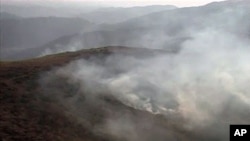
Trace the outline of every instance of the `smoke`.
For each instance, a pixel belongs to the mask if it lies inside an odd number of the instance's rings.
[[[189,30],[190,37],[181,44],[181,50],[176,54],[164,54],[142,58],[138,58],[134,56],[128,56],[115,53],[105,58],[94,57],[87,60],[77,60],[62,68],[56,69],[45,76],[41,81],[41,83],[47,91],[54,93],[61,103],[68,108],[68,112],[78,117],[80,121],[86,123],[91,122],[89,126],[92,131],[98,134],[105,135],[115,140],[138,141],[165,140],[190,140],[194,141],[205,140],[211,140],[226,141],[229,137],[229,124],[250,124],[250,95],[249,91],[250,73],[250,65],[248,61],[250,58],[250,42],[248,38],[248,32],[242,30],[237,19],[227,23],[212,24],[205,28],[197,30],[195,29]],[[56,88],[62,86],[54,86],[58,78],[66,78],[66,84],[74,86],[69,92],[72,96],[62,96],[60,93],[64,90]],[[97,113],[101,115],[95,116],[98,120],[93,121],[92,117]],[[220,28],[223,24],[225,28]]]
[[[186,140],[214,139],[215,140],[229,140],[227,135],[229,124],[245,124],[250,122],[248,117],[250,116],[249,108],[250,104],[250,97],[248,85],[250,81],[250,66],[248,62],[250,50],[248,42],[233,34],[209,28],[203,31],[193,34],[191,39],[183,43],[181,52],[177,54],[168,54],[153,56],[141,59],[134,57],[114,54],[104,59],[92,58],[88,60],[80,60],[73,62],[66,66],[51,72],[53,77],[46,77],[43,82],[47,89],[51,90],[51,83],[48,83],[56,76],[65,77],[70,79],[66,82],[77,87],[77,91],[69,91],[72,95],[69,102],[65,102],[67,98],[58,95],[66,107],[71,107],[69,111],[76,114],[84,119],[84,115],[79,115],[79,111],[85,111],[87,107],[81,108],[81,103],[92,103],[90,107],[102,103],[99,96],[105,96],[112,97],[124,104],[135,109],[148,112],[156,116],[161,115],[168,119],[164,122],[172,121],[175,125],[172,129],[170,125],[166,129],[152,121],[148,120],[142,120],[146,117],[137,116],[121,110],[120,113],[125,115],[119,116],[112,115],[104,116],[104,120],[93,129],[118,138],[131,141],[146,140],[150,140],[149,136],[156,138],[175,140],[184,135],[174,128],[179,128],[196,137],[195,139],[190,137]],[[145,124],[150,124],[150,128],[159,132],[148,133],[149,139],[144,138],[143,133]],[[81,102],[79,100],[84,93],[85,100]],[[167,136],[161,132],[173,131]]]

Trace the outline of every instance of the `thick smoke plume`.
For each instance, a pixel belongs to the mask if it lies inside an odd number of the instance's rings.
[[[68,107],[71,114],[76,115],[82,120],[86,119],[84,114],[80,115],[81,107],[81,98],[84,92],[85,100],[83,101],[93,105],[98,105],[95,109],[103,109],[104,105],[109,106],[100,99],[99,95],[112,97],[129,107],[140,111],[144,111],[154,117],[159,117],[160,123],[155,122],[155,118],[146,118],[147,114],[135,115],[123,110],[120,111],[120,116],[110,114],[103,116],[105,120],[95,125],[92,131],[111,136],[118,140],[137,141],[164,140],[188,140],[192,141],[207,140],[213,140],[224,141],[229,140],[228,130],[230,124],[250,124],[250,95],[249,91],[250,75],[250,66],[249,62],[250,58],[250,44],[249,37],[246,32],[242,30],[236,18],[231,18],[236,20],[226,23],[218,23],[217,26],[207,26],[201,30],[190,29],[190,38],[184,41],[181,45],[181,50],[176,54],[167,54],[155,56],[149,56],[143,59],[129,56],[125,56],[118,54],[114,54],[102,60],[95,58],[87,60],[80,60],[73,62],[66,66],[55,70],[47,77],[43,78],[42,83],[50,91],[54,89],[50,82],[58,76],[67,78],[69,83],[77,86],[76,90],[69,99],[58,96],[64,106]],[[218,25],[223,25],[222,28]],[[169,126],[164,127],[165,124]]]
[[[74,62],[63,68],[58,69],[54,73],[57,75],[69,78],[72,84],[77,83],[79,88],[77,94],[72,94],[75,99],[68,104],[72,107],[77,105],[75,100],[79,100],[81,93],[87,93],[91,95],[89,99],[94,103],[101,102],[93,95],[104,94],[111,95],[126,105],[135,109],[146,111],[156,115],[162,115],[167,118],[173,118],[172,121],[178,123],[185,131],[192,132],[204,132],[201,134],[209,139],[222,140],[228,140],[227,132],[229,124],[246,124],[250,122],[249,117],[250,97],[248,84],[250,80],[250,66],[248,62],[250,50],[249,43],[240,39],[232,34],[227,33],[216,30],[208,29],[193,35],[192,39],[185,42],[180,53],[176,54],[168,54],[140,59],[133,57],[128,57],[117,54],[110,56],[103,61],[94,58],[89,60],[81,60]],[[106,119],[105,125],[99,125],[109,134],[121,137],[127,137],[126,140],[136,141],[140,139],[142,133],[135,128],[133,116],[121,117],[115,120],[111,117]],[[125,134],[126,132],[136,134],[131,137]],[[153,128],[159,129],[155,124]],[[144,117],[135,117],[139,119]]]

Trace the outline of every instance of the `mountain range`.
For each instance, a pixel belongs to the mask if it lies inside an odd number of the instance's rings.
[[[33,50],[34,53],[24,57],[27,51],[23,50],[12,55],[7,56],[17,56],[16,59],[27,58],[67,51],[74,51],[85,48],[89,48],[112,45],[130,46],[152,48],[161,48],[178,51],[183,43],[192,39],[196,32],[204,32],[210,28],[211,31],[230,32],[238,36],[242,36],[247,39],[249,36],[250,25],[248,16],[250,12],[249,3],[248,1],[233,2],[229,1],[227,2],[212,3],[201,7],[177,8],[170,10],[164,10],[159,12],[155,12],[133,18],[126,21],[114,24],[98,24],[89,30],[88,30],[88,25],[83,28],[85,26],[74,26],[73,32],[65,31],[67,35],[59,37],[53,41],[51,37],[51,42],[44,43],[43,45],[39,44],[35,47],[29,46],[28,48]],[[98,14],[100,16],[105,13],[116,10],[126,11],[123,9],[112,9],[101,12],[102,10],[95,12],[93,18],[96,18],[100,20],[107,19],[106,16],[103,18],[98,18]],[[130,8],[127,12],[128,15],[132,9],[138,9],[136,8]],[[13,44],[14,40],[10,40],[8,44]],[[154,7],[146,7],[145,10],[149,8],[158,9]],[[82,28],[81,32],[75,32],[81,28]],[[78,23],[71,20],[71,22],[76,24]],[[91,20],[87,16],[86,19]],[[144,8],[139,7],[139,10]],[[67,25],[61,27],[65,28]],[[35,24],[37,22],[31,22]],[[238,26],[240,23],[242,26]],[[46,36],[46,38],[51,36]],[[92,21],[99,22],[94,20]]]

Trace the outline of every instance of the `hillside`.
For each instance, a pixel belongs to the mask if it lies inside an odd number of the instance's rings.
[[[32,141],[36,140],[57,141],[79,141],[83,140],[92,141],[150,141],[155,140],[164,141],[168,140],[173,141],[229,141],[229,124],[248,124],[250,114],[248,89],[249,75],[245,58],[249,58],[249,51],[244,49],[240,50],[231,50],[227,48],[227,56],[224,55],[225,50],[216,53],[207,51],[204,56],[204,48],[200,48],[201,52],[183,51],[175,53],[160,49],[148,49],[110,46],[99,48],[82,50],[75,52],[68,52],[27,60],[12,62],[0,62],[0,84],[1,88],[0,101],[0,134],[1,140],[10,141]],[[239,57],[239,53],[243,58]]]
[[[82,140],[95,141],[110,141],[125,140],[122,138],[118,138],[109,134],[93,130],[97,126],[105,121],[105,116],[119,117],[122,113],[132,117],[137,121],[139,117],[143,117],[143,120],[150,120],[150,126],[145,128],[141,125],[136,125],[142,131],[149,132],[153,135],[150,138],[157,136],[168,138],[164,133],[153,131],[149,127],[156,125],[160,125],[159,130],[167,130],[168,128],[174,128],[172,130],[176,130],[176,134],[183,134],[177,138],[184,138],[186,135],[174,127],[174,123],[170,123],[163,117],[153,115],[147,112],[136,110],[123,104],[111,96],[100,95],[101,102],[99,104],[95,103],[89,103],[83,100],[81,103],[82,107],[79,111],[84,112],[80,117],[79,114],[75,114],[61,103],[54,99],[58,94],[52,91],[45,91],[39,81],[42,74],[60,66],[64,66],[70,62],[77,59],[100,58],[106,57],[114,52],[125,55],[148,56],[162,51],[156,51],[140,49],[132,49],[125,47],[105,47],[105,48],[77,51],[79,52],[71,52],[48,56],[40,58],[29,60],[13,62],[1,62],[0,65],[1,95],[0,99],[1,103],[0,109],[1,113],[0,120],[0,136],[2,141],[12,141],[16,140],[23,141],[33,141],[37,140],[56,141],[65,141],[69,140],[76,141]],[[74,85],[68,83],[68,78],[58,77],[55,84],[57,88],[61,89],[59,96],[64,97],[65,102],[70,95],[74,95],[72,88],[74,89]],[[82,96],[87,97],[90,93],[82,93]]]

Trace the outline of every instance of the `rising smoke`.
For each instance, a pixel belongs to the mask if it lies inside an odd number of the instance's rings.
[[[89,107],[94,106],[96,110],[107,111],[103,116],[104,120],[98,123],[91,129],[95,132],[113,137],[117,140],[138,141],[165,140],[186,140],[191,141],[210,140],[227,141],[229,137],[228,129],[230,124],[250,124],[250,96],[248,84],[250,83],[250,65],[248,61],[250,58],[250,44],[248,32],[244,30],[238,21],[239,17],[232,17],[230,22],[221,22],[217,24],[210,23],[204,28],[200,30],[190,30],[190,38],[181,44],[181,51],[176,54],[163,54],[139,59],[131,56],[125,56],[118,54],[114,54],[104,59],[92,58],[88,60],[81,60],[75,61],[64,67],[55,70],[51,72],[41,80],[43,86],[50,91],[61,91],[52,85],[57,77],[67,78],[67,83],[76,86],[71,96],[66,97],[57,95],[63,105],[68,107],[70,113],[79,117],[80,120],[86,120],[86,105],[82,104],[85,102]],[[136,114],[127,111],[120,107],[113,108],[99,97],[104,96],[112,97],[128,107],[141,112],[144,114]],[[112,110],[117,110],[119,114],[113,114]],[[110,108],[110,112],[101,106]],[[245,29],[249,31],[248,24]],[[240,14],[245,11],[239,10]],[[242,33],[240,37],[239,32]]]

